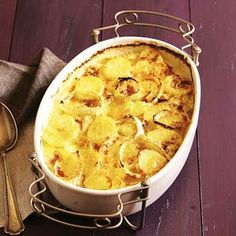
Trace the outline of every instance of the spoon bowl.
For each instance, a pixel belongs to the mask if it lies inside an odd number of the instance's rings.
[[[18,137],[18,131],[16,122],[13,115],[8,107],[2,102],[0,102],[0,155],[3,159],[5,182],[5,189],[6,195],[5,199],[6,219],[6,224],[4,229],[5,233],[12,235],[16,235],[21,233],[24,229],[24,225],[21,217],[16,197],[11,180],[8,169],[7,161],[6,157],[6,153],[14,147],[17,141]]]
[[[0,102],[0,145],[0,151],[5,150],[3,151],[8,151],[15,146],[16,143],[18,138],[18,131],[17,127],[16,122],[11,112],[7,106],[4,103]]]

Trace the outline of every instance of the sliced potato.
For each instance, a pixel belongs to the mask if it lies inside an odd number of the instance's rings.
[[[162,103],[158,104],[158,103],[156,104],[151,104],[149,105],[149,109],[146,109],[144,115],[144,120],[148,121],[149,122],[153,122],[153,116],[156,114],[160,112],[164,109],[169,108],[169,104],[167,103]]]
[[[194,101],[193,94],[191,93],[187,95],[177,96],[172,97],[169,101],[171,106],[179,112],[188,118],[189,122],[191,120],[193,109],[194,104],[193,106]]]
[[[60,111],[61,110],[55,110],[48,118],[48,125],[53,128],[60,130],[64,130],[68,131],[72,130],[77,129],[79,128],[76,123],[74,117],[70,115]]]
[[[192,81],[186,79],[184,80],[180,77],[174,74],[167,76],[162,80],[163,92],[163,97],[168,99],[174,96],[186,95],[187,94],[192,92],[193,88]]]
[[[96,107],[100,105],[100,101],[101,99],[96,93],[92,92],[81,91],[77,91],[72,98],[72,101],[74,98],[75,102],[76,102],[76,101],[83,105],[87,106],[88,107]]]
[[[106,140],[109,138],[113,138],[117,136],[117,127],[116,123],[111,117],[103,115],[104,116],[99,116],[95,118],[95,119],[91,124],[88,129],[87,135],[89,140],[90,141],[94,143],[101,144]]]
[[[81,149],[79,151],[80,160],[80,164],[81,170],[85,176],[88,176],[91,172],[96,166],[98,162],[99,158],[99,154],[88,144],[88,146],[81,147]]]
[[[63,178],[70,179],[76,176],[79,172],[79,157],[75,154],[70,153],[63,150],[58,150],[53,154],[57,156],[57,158],[54,164],[54,170],[56,174],[57,175]]]
[[[117,79],[120,77],[130,77],[131,63],[128,59],[126,59],[123,57],[115,57],[111,59],[101,68],[101,71],[104,76],[107,80],[112,80]]]
[[[139,117],[143,115],[147,110],[151,110],[149,108],[149,104],[145,103],[147,102],[139,101],[134,101],[136,102],[132,102],[130,105],[130,114],[133,116]]]
[[[134,67],[133,68],[132,72],[136,75],[143,72],[147,72],[148,73],[153,72],[154,68],[154,64],[149,62],[148,60],[138,60]]]
[[[145,134],[144,133],[144,130],[142,124],[142,122],[136,117],[129,117],[125,119],[124,119],[119,126],[118,134],[127,137],[134,137]]]
[[[147,133],[147,138],[153,143],[163,150],[169,159],[171,159],[179,147],[182,141],[181,135],[175,131],[173,130],[167,129],[160,126],[157,126],[156,129],[153,130]]]
[[[156,60],[160,57],[161,59],[160,53],[155,49],[150,48],[146,49],[142,50],[143,51],[139,54],[138,59],[141,60],[147,60],[151,62],[157,61]]]
[[[142,150],[139,154],[138,159],[139,168],[145,172],[149,176],[157,172],[158,171],[166,164],[167,160],[167,159],[158,152],[157,151],[145,149],[146,150]]]
[[[111,188],[112,183],[111,182],[110,178],[106,177],[102,170],[96,170],[95,168],[95,170],[91,172],[88,176],[86,176],[84,181],[83,184],[85,187],[90,189],[105,190]]]
[[[118,80],[116,88],[116,91],[122,95],[127,96],[131,96],[135,94],[139,91],[139,86],[137,81],[131,77],[119,77]]]
[[[43,141],[54,147],[63,147],[73,142],[80,132],[80,126],[78,125],[73,117],[65,113],[61,112],[54,112],[49,118],[49,125],[44,129],[43,134]]]
[[[135,120],[131,118],[128,118],[126,119],[119,125],[118,134],[126,137],[134,137],[136,135],[137,131],[137,126]]]
[[[107,115],[112,117],[112,118],[116,120],[120,120],[122,119],[129,114],[129,110],[131,103],[130,101],[125,100],[121,98],[115,98],[107,107]]]
[[[163,125],[167,127],[175,129],[180,128],[186,125],[186,118],[182,115],[181,114],[174,111],[168,110],[162,110],[162,111],[153,116],[154,121],[155,123]]]
[[[129,141],[124,142],[120,147],[119,156],[120,160],[122,164],[126,164],[125,163],[129,165],[134,163],[137,162],[138,154],[141,150],[148,149],[152,149],[158,151],[158,148],[153,144],[148,141],[145,137],[140,136],[136,138]]]
[[[108,177],[111,181],[111,186],[112,184],[111,189],[113,189],[123,187],[125,186],[124,180],[125,174],[124,170],[121,168],[115,167],[111,164],[107,166],[106,172]]]
[[[128,141],[124,143],[123,143],[120,148],[119,155],[120,160],[123,165],[132,165],[132,164],[137,162],[138,152],[139,154],[139,149],[138,144],[133,141]]]
[[[61,110],[76,118],[76,119],[79,117],[84,117],[89,115],[92,116],[97,115],[103,112],[102,107],[101,109],[99,100],[86,98],[83,101],[82,99],[83,103],[80,103],[78,99],[74,98],[70,99],[68,99],[63,102],[60,107]]]
[[[161,90],[162,86],[161,82],[157,79],[153,80],[147,80],[149,79],[142,81],[139,82],[139,92],[134,95],[134,98],[147,102],[151,102],[152,101],[156,98],[160,98],[159,97]]]
[[[105,85],[103,80],[98,77],[94,76],[84,76],[80,78],[79,79],[77,83],[76,88],[79,94],[82,90],[82,92],[93,92],[93,93],[101,95],[104,89]]]

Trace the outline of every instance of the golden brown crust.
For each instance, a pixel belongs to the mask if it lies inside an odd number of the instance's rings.
[[[193,107],[193,81],[191,75],[191,70],[184,57],[165,48],[142,43],[114,46],[99,52],[74,70],[62,84],[60,89],[54,96],[54,104],[43,132],[42,142],[45,159],[52,172],[60,178],[73,184],[87,188],[98,189],[113,189],[135,184],[157,173],[173,156],[179,147],[190,123]]]

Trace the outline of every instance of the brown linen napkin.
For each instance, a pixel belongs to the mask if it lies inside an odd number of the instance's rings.
[[[33,212],[29,204],[30,197],[28,191],[28,187],[34,178],[31,170],[31,166],[27,156],[34,150],[33,141],[34,117],[40,101],[46,89],[50,83],[64,66],[66,64],[54,55],[49,49],[44,48],[35,60],[31,66],[27,66],[0,60],[0,100],[7,104],[15,116],[19,130],[19,138],[16,147],[7,154],[7,160],[14,188],[16,193],[17,199],[22,217],[24,219]],[[3,171],[3,164],[0,158],[0,227],[4,226],[5,222],[4,203],[5,194]]]

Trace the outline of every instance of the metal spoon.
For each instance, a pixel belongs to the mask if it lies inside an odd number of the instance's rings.
[[[18,136],[18,132],[16,122],[10,110],[4,103],[0,102],[0,155],[3,159],[4,171],[6,191],[5,205],[6,209],[6,224],[4,229],[5,233],[12,235],[16,235],[21,233],[25,228],[20,214],[19,209],[13,187],[10,177],[7,165],[6,154],[11,148],[13,148],[16,143]]]

